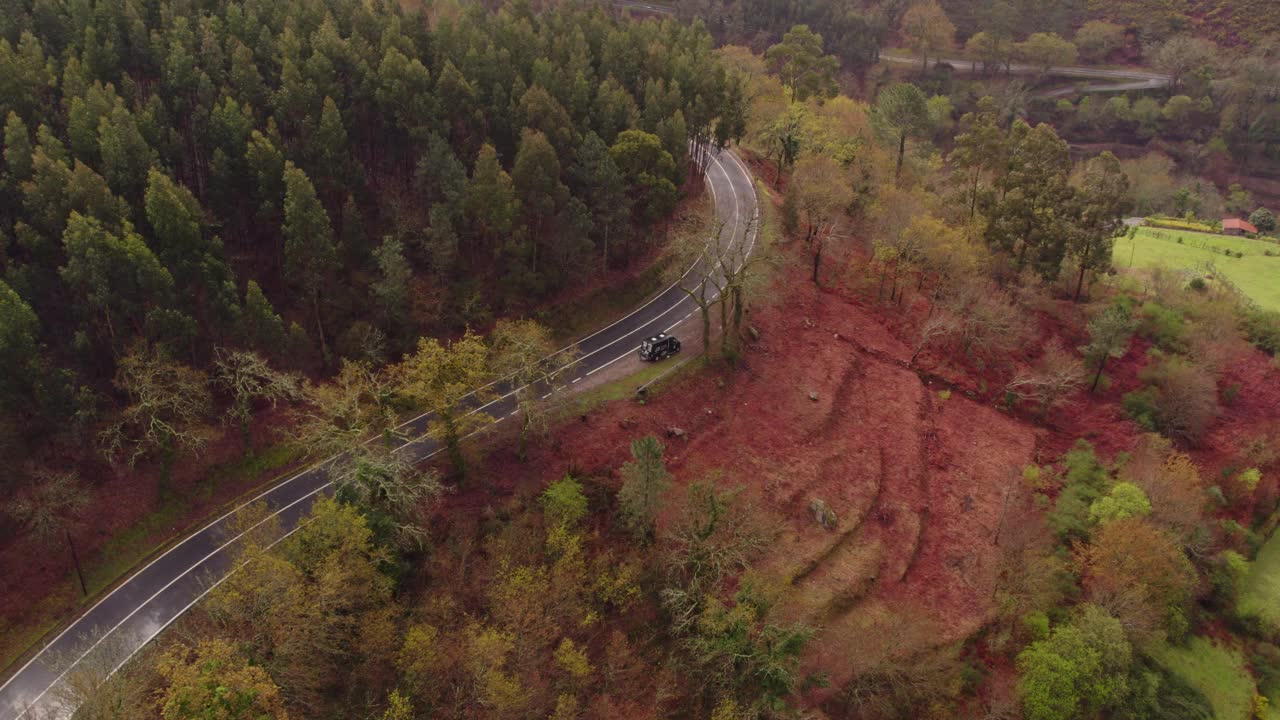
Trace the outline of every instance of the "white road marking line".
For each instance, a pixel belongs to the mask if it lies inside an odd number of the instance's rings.
[[[36,704],[58,683],[64,678],[71,669],[93,651],[108,637],[131,619],[144,607],[198,567],[244,536],[272,518],[276,517],[295,505],[313,496],[327,487],[326,485],[296,499],[278,511],[260,520],[249,528],[243,531],[227,543],[215,549],[171,580],[136,607],[120,621],[103,634],[84,651],[77,660],[61,672],[49,686],[32,701],[32,707]],[[19,715],[19,719],[26,715],[30,708]]]
[[[120,583],[76,619],[78,620],[89,615],[131,581],[143,573],[158,561],[244,508],[285,487],[302,476],[306,475],[336,459],[335,455],[303,469],[286,479],[264,490],[253,498],[232,509],[188,535],[167,551],[160,553],[140,569]],[[700,256],[680,278],[641,306],[607,326],[553,353],[549,357],[554,357],[597,336],[639,313],[681,283],[687,275],[695,269],[702,258]],[[76,622],[72,622],[37,652],[0,686],[0,692],[21,675],[52,646],[58,642],[75,627]],[[580,357],[560,368],[557,372],[568,368],[620,341],[621,337],[591,353]],[[431,412],[426,412],[408,420],[392,429],[397,430],[413,424],[429,416]],[[478,391],[485,390],[511,377],[507,375],[479,388]],[[719,203],[714,183],[707,182],[713,196],[713,204]],[[481,407],[482,409],[513,394],[512,391]],[[735,209],[735,230],[737,218]],[[669,309],[658,316],[670,311]]]
[[[168,551],[159,555],[140,570],[121,583],[65,629],[39,651],[0,687],[1,692],[52,646],[56,643],[81,620],[135,578],[178,548],[249,505],[282,488],[298,478],[323,467],[338,457],[336,455],[305,469],[278,484],[271,487],[188,536]],[[123,619],[100,637],[90,648],[83,653],[30,703],[18,716],[20,720],[76,665],[103,641],[159,595],[210,558],[236,542],[245,534],[272,518],[277,517],[298,503],[332,486],[332,481],[325,484],[275,511],[270,515],[221,545],[196,563],[189,567],[132,611]],[[583,339],[576,345],[601,333],[635,314],[652,303],[676,285],[698,265],[696,260],[692,267],[684,273],[678,281],[644,305],[605,328]],[[233,572],[234,568],[216,583],[202,593],[188,606],[168,620],[160,629],[162,630],[173,622]],[[158,631],[147,638],[133,651],[110,673],[108,678],[160,633]],[[521,386],[467,413],[466,417],[474,414],[514,394],[525,386]],[[736,191],[734,197],[734,229],[730,236],[731,243],[735,240],[740,217],[740,207]],[[634,348],[586,374],[586,377],[615,363],[637,349]],[[395,430],[411,425],[432,414],[428,411],[397,426]],[[427,432],[411,440],[407,440],[394,451],[399,452],[425,438]],[[733,180],[715,155],[711,155],[711,159],[733,186]],[[730,157],[745,174],[751,180],[751,175],[740,161],[731,153]],[[624,339],[620,338],[587,355],[593,355]],[[684,301],[682,297],[678,303],[657,316],[655,320],[679,306]],[[510,377],[509,375],[483,386],[480,390],[486,389]],[[587,356],[583,356],[561,368],[558,372],[582,361]],[[708,181],[713,197],[713,202],[718,202],[714,184]],[[440,452],[439,448],[417,462],[424,462]],[[757,196],[754,217],[759,218],[758,198]],[[547,357],[553,357],[574,345],[570,345]],[[299,525],[283,537],[287,537],[303,525]],[[756,196],[754,180],[752,180],[752,193]],[[502,419],[516,414],[518,410],[510,413]],[[477,433],[473,432],[468,434],[464,439]],[[753,237],[750,248],[755,246]],[[577,382],[583,378],[577,378],[573,382]],[[685,318],[692,314],[692,310]],[[718,292],[713,298],[718,297]]]
[[[639,346],[636,347],[600,366],[588,372],[586,375],[589,376],[606,368],[624,358],[629,356],[639,348]]]

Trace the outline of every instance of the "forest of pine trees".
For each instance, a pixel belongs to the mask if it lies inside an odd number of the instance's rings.
[[[689,139],[722,142],[741,134],[741,90],[713,56],[711,36],[700,24],[618,21],[604,9],[554,9],[537,14],[523,1],[492,12],[478,6],[438,9],[428,19],[389,0],[281,3],[259,0],[6,0],[0,13],[0,117],[5,121],[0,182],[0,383],[7,449],[67,425],[90,426],[111,413],[118,361],[141,341],[190,366],[209,367],[216,347],[245,347],[283,366],[314,372],[335,369],[337,357],[382,349],[386,360],[411,347],[420,333],[454,333],[529,306],[602,267],[622,267],[646,247],[646,227],[663,221],[678,201]]]

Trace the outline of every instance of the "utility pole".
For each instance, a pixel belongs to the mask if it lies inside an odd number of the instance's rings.
[[[64,529],[70,550],[80,586],[82,590],[82,594],[87,597],[88,593],[81,566],[69,528]]]

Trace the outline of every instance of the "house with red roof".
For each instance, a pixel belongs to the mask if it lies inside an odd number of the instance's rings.
[[[1258,230],[1254,225],[1245,220],[1234,218],[1229,218],[1222,221],[1222,225],[1223,233],[1227,235],[1238,236],[1246,234],[1257,234]]]

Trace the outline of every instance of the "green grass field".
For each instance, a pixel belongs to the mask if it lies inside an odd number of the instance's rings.
[[[1280,533],[1275,533],[1262,548],[1251,565],[1249,572],[1245,579],[1238,601],[1238,610],[1241,614],[1256,616],[1271,626],[1280,628]]]
[[[1280,574],[1280,533],[1274,533],[1251,564],[1237,600],[1237,612],[1242,615],[1258,617],[1269,627],[1280,628]],[[1280,685],[1262,687],[1260,691],[1270,699],[1267,720],[1280,720]]]
[[[1262,308],[1280,311],[1280,244],[1247,238],[1147,228],[1140,228],[1134,240],[1124,237],[1116,241],[1112,260],[1118,269],[1165,267],[1203,272],[1211,262],[1218,271]],[[1242,258],[1225,255],[1226,251],[1245,254]]]
[[[1168,645],[1152,655],[1153,659],[1203,693],[1212,705],[1217,720],[1247,720],[1251,714],[1255,683],[1247,668],[1243,657],[1239,651],[1219,645],[1203,637],[1195,637],[1184,647]]]

